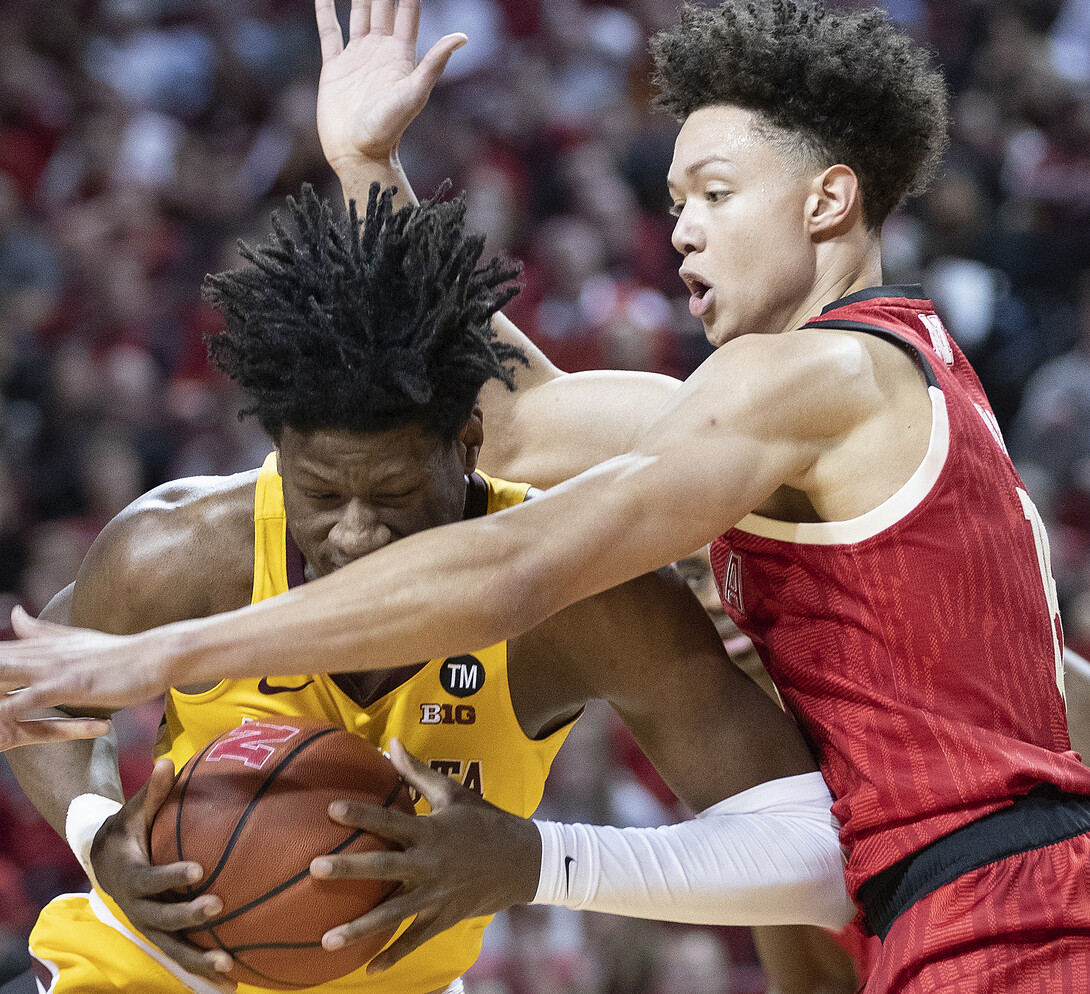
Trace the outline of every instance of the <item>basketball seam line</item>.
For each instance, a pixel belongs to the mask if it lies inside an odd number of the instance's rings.
[[[204,894],[217,878],[225,866],[237,840],[254,809],[282,770],[298,753],[317,740],[336,731],[336,728],[327,728],[319,731],[293,748],[270,772],[268,776],[256,792],[239,819],[214,870],[199,886],[191,890],[187,896],[192,900]]]
[[[309,865],[302,870],[273,888],[242,906],[209,922],[197,929],[187,930],[187,933],[217,927],[235,918],[256,906],[277,895],[302,880],[310,873]],[[365,833],[363,829],[357,829],[340,843],[324,855],[335,855],[341,852],[349,845]]]
[[[213,743],[209,743],[192,763],[188,764],[188,769],[179,794],[179,799],[176,812],[176,821],[175,832],[178,861],[183,861],[182,834],[181,819],[185,796],[197,765],[204,756],[212,747]],[[188,886],[184,890],[188,893],[192,892],[192,888]]]
[[[302,990],[312,985],[291,982],[263,973],[244,961],[225,945],[212,927],[207,929],[218,947],[230,955],[245,969],[261,980],[281,985],[296,990]]]

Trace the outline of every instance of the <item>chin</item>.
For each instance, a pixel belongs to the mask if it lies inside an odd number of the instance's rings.
[[[724,322],[718,321],[704,327],[705,336],[707,340],[713,347],[718,348],[722,346],[736,336],[736,330],[726,326]]]

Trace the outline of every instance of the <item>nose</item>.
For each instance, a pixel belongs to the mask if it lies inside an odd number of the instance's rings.
[[[696,223],[690,210],[686,207],[682,209],[672,232],[671,240],[675,250],[684,256],[696,251],[700,251],[704,247],[703,232],[701,227]]]
[[[342,566],[382,547],[392,540],[392,531],[381,522],[373,508],[357,498],[345,505],[340,516],[328,534],[335,566]]]

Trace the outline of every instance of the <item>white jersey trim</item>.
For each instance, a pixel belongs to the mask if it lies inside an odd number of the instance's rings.
[[[920,464],[909,479],[898,491],[877,507],[855,518],[844,521],[809,523],[785,522],[750,513],[735,526],[745,533],[789,543],[813,545],[834,545],[858,543],[875,536],[904,518],[921,503],[934,487],[945,465],[949,450],[950,435],[948,413],[943,392],[933,385],[928,388],[932,406],[932,423],[928,448]]]
[[[220,994],[219,989],[202,978],[187,971],[142,937],[128,928],[116,917],[97,892],[93,891],[87,897],[90,909],[98,920],[126,937],[173,976],[183,985],[195,994]]]

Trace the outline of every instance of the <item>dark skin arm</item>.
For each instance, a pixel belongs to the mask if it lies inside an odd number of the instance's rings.
[[[170,621],[202,616],[248,603],[252,566],[252,520],[253,484],[244,476],[225,481],[181,481],[146,495],[110,523],[92,546],[76,580],[43,611],[43,619],[118,634],[129,634]],[[164,903],[154,899],[161,892],[200,880],[202,868],[190,862],[152,867],[146,844],[151,820],[172,787],[174,775],[170,761],[159,762],[150,779],[96,834],[91,858],[100,886],[114,899],[137,929],[187,969],[215,980],[217,959],[228,970],[231,962],[224,954],[201,954],[168,933],[197,924],[219,911],[219,900],[210,894],[190,903]],[[112,736],[98,740],[16,750],[9,759],[24,792],[58,833],[64,836],[67,808],[74,796],[93,792],[125,803],[117,767],[116,743]]]
[[[510,644],[509,661],[512,701],[525,734],[539,738],[571,720],[589,699],[605,698],[632,729],[636,740],[677,795],[696,812],[766,780],[814,771],[816,766],[793,722],[747,677],[730,663],[714,628],[682,580],[670,571],[659,571],[574,605]],[[396,765],[431,802],[433,815],[417,820],[377,807],[349,804],[331,808],[335,820],[394,838],[405,851],[318,859],[311,867],[316,876],[392,879],[404,882],[397,895],[357,921],[327,933],[326,948],[337,948],[417,914],[415,922],[391,947],[372,962],[371,971],[385,969],[425,941],[462,919],[493,913],[533,898],[540,873],[540,836],[531,821],[502,811],[452,780],[435,773],[396,748],[391,751]]]
[[[1069,731],[1072,747],[1081,756],[1084,763],[1090,765],[1090,662],[1070,649],[1064,649],[1064,668],[1065,690]]]
[[[854,994],[859,988],[860,982],[852,959],[825,930],[812,926],[764,926],[753,929],[756,947],[769,984],[769,994]]]
[[[317,97],[317,129],[325,156],[341,181],[344,197],[365,205],[372,182],[397,189],[397,205],[418,201],[397,154],[402,135],[424,106],[453,52],[466,42],[466,36],[456,32],[438,40],[417,64],[416,53],[421,0],[352,0],[349,37],[344,40],[333,0],[314,0],[323,64]],[[483,386],[480,397],[490,440],[481,456],[480,468],[487,473],[544,487],[554,485],[632,446],[656,410],[665,404],[680,384],[671,377],[645,372],[601,370],[570,374],[562,372],[502,313],[492,320],[498,338],[522,348],[529,365],[515,367],[516,392],[493,380]]]

